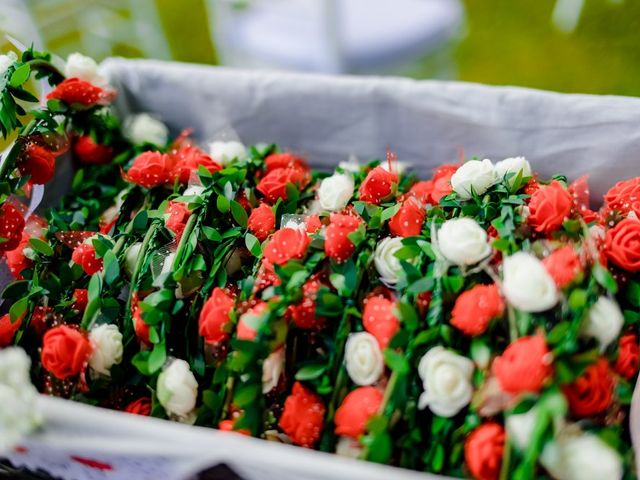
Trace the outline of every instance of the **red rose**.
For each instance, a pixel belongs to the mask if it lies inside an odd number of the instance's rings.
[[[166,213],[168,216],[165,223],[166,227],[176,235],[176,242],[179,243],[186,226],[186,224],[191,214],[191,212],[185,203],[173,201],[170,201],[167,206]]]
[[[111,91],[107,91],[88,82],[75,77],[66,79],[56,86],[47,96],[48,99],[57,99],[70,105],[78,106],[87,108],[99,104],[103,105],[107,104],[112,100],[115,93]]]
[[[72,298],[74,301],[72,308],[81,312],[84,312],[88,303],[88,289],[75,289]]]
[[[506,392],[514,394],[529,392],[538,392],[552,372],[552,359],[544,338],[542,335],[520,337],[507,347],[501,356],[497,357],[493,363],[493,372],[502,388]]]
[[[638,344],[638,339],[636,335],[632,333],[627,333],[620,338],[619,343],[618,356],[614,365],[614,370],[625,379],[630,380],[636,375],[640,366],[640,348]]]
[[[14,249],[5,253],[6,262],[10,272],[16,280],[22,280],[23,278],[21,272],[31,267],[33,262],[24,255],[24,250],[29,244],[30,237],[24,231],[22,237],[22,238],[18,246]]]
[[[23,316],[20,317],[13,322],[12,323],[10,319],[10,315],[8,313],[0,316],[0,348],[5,347],[11,343],[15,334],[20,327],[22,322]]]
[[[335,431],[336,435],[351,437],[356,440],[366,432],[366,425],[370,418],[377,413],[382,403],[383,395],[377,388],[370,386],[366,386],[357,388],[346,395],[340,406],[336,411],[334,420],[335,424]]]
[[[230,312],[234,305],[234,299],[221,288],[214,288],[213,292],[202,308],[199,318],[199,335],[203,337],[206,343],[213,344],[218,344],[227,340],[229,336],[228,327],[230,324]]]
[[[305,218],[305,224],[307,233],[312,234],[316,232],[321,229],[322,225],[319,215],[310,215]]]
[[[103,269],[103,260],[96,257],[95,249],[92,244],[86,243],[82,243],[73,250],[72,257],[73,262],[81,266],[84,272],[88,275],[92,275]]]
[[[289,152],[283,153],[276,153],[268,155],[265,159],[265,169],[267,173],[280,168],[295,168],[304,171],[308,171],[309,168],[304,159]]]
[[[477,480],[496,480],[499,478],[504,450],[505,438],[505,433],[504,429],[500,424],[493,422],[487,422],[476,428],[468,437],[465,442],[464,452],[466,464],[473,478]]]
[[[447,165],[443,165],[435,171],[433,179],[433,189],[431,193],[431,201],[435,204],[439,203],[440,199],[452,192],[451,178],[460,166],[449,164]]]
[[[569,193],[560,182],[554,180],[547,186],[539,189],[532,195],[529,204],[529,210],[528,223],[538,232],[548,234],[558,229],[571,212],[572,204],[572,199]]]
[[[19,245],[22,239],[23,231],[25,227],[25,221],[23,216],[17,208],[6,200],[0,207],[0,253],[15,250]]]
[[[640,216],[640,176],[623,181],[617,182],[604,196],[605,205],[608,209],[617,211],[624,215],[628,214],[629,212],[633,211]]]
[[[39,335],[43,335],[51,327],[53,310],[51,307],[37,306],[34,310],[31,317],[30,322],[30,327]]]
[[[98,165],[110,163],[114,154],[113,148],[107,145],[99,144],[95,142],[90,135],[85,135],[77,138],[73,147],[73,151],[75,155],[82,164],[93,164]]]
[[[131,305],[132,317],[134,325],[134,329],[136,336],[140,342],[147,346],[151,345],[150,338],[149,340],[150,327],[144,320],[142,317],[142,311],[139,305],[138,301],[138,297],[135,292],[132,296]]]
[[[261,179],[256,188],[261,193],[265,196],[266,201],[272,204],[276,202],[279,198],[286,200],[287,196],[286,188],[289,183],[293,184],[299,189],[303,189],[308,183],[310,179],[308,172],[297,168],[287,167],[289,168],[277,168],[269,172]]]
[[[285,399],[283,411],[279,421],[279,426],[288,436],[294,444],[312,449],[319,439],[323,429],[323,422],[326,409],[320,397],[305,387],[299,382],[295,382],[292,389],[292,393]]]
[[[207,170],[211,173],[221,170],[222,166],[214,160],[207,154],[198,148],[188,144],[184,144],[173,153],[175,165],[174,175],[181,184],[188,184],[191,176],[192,172],[197,173],[198,166],[202,165]]]
[[[461,294],[456,300],[452,313],[450,323],[459,330],[468,335],[475,336],[483,334],[487,329],[491,320],[502,316],[505,306],[498,287],[494,284],[490,285],[477,285]]]
[[[523,191],[524,194],[531,196],[540,189],[540,185],[539,184],[535,178],[531,178],[524,186]]]
[[[148,151],[137,156],[134,160],[132,165],[127,173],[124,177],[127,181],[146,188],[150,188],[165,184],[171,181],[173,173],[174,165],[173,158],[165,153]]]
[[[317,294],[321,286],[321,283],[317,275],[313,275],[302,287],[302,300],[295,304],[289,306],[288,310],[294,323],[298,328],[305,329],[319,329],[323,327],[326,319],[323,317],[316,317],[316,304]]]
[[[576,277],[581,271],[582,268],[580,259],[575,250],[572,246],[565,246],[554,251],[542,261],[547,271],[553,279],[558,288],[562,289],[572,283]]]
[[[394,312],[395,303],[381,295],[372,296],[364,300],[363,323],[365,330],[373,335],[379,343],[381,349],[384,349],[399,329],[399,321]]]
[[[264,257],[274,264],[283,265],[291,259],[301,259],[305,256],[307,248],[310,242],[309,238],[306,232],[295,228],[283,228],[274,233],[270,240],[264,249]]]
[[[426,211],[416,199],[410,197],[402,203],[402,205],[398,211],[389,222],[389,228],[391,233],[396,236],[405,237],[416,236],[420,234],[426,215]]]
[[[568,401],[570,410],[573,415],[580,417],[586,417],[598,414],[607,409],[611,402],[615,386],[615,382],[607,361],[601,357],[597,362],[589,366],[580,377],[570,384],[562,388]]]
[[[265,203],[260,203],[260,205],[252,210],[248,220],[247,227],[250,232],[257,237],[260,242],[264,241],[275,229],[276,218],[271,207]]]
[[[270,261],[263,257],[261,263],[256,280],[254,287],[254,293],[262,290],[272,285],[277,286],[281,284],[281,280],[276,274],[273,265]]]
[[[43,345],[41,353],[42,366],[60,380],[79,374],[85,367],[89,359],[92,349],[90,342],[83,333],[76,329],[65,325],[60,325],[47,331],[43,338]]]
[[[355,251],[355,246],[352,241],[348,238],[349,234],[355,232],[358,228],[361,222],[360,218],[356,216],[343,214],[332,213],[330,217],[330,223],[326,230],[324,246],[326,256],[334,260],[339,263],[346,261]]]
[[[383,201],[390,199],[395,191],[398,182],[398,178],[397,174],[385,170],[381,165],[373,169],[369,172],[359,188],[360,200],[377,205]]]
[[[586,175],[580,177],[571,183],[568,190],[573,200],[573,205],[576,212],[583,218],[586,223],[589,223],[596,220],[598,216],[597,213],[590,209],[590,193]]]
[[[122,411],[133,414],[144,416],[150,416],[152,407],[151,399],[148,397],[142,397],[128,404]]]
[[[55,163],[56,157],[52,151],[42,146],[32,143],[27,146],[25,153],[18,164],[18,168],[22,176],[30,175],[30,179],[33,184],[46,184],[53,178],[55,171]]]
[[[640,220],[628,218],[618,223],[615,227],[606,232],[605,241],[605,253],[608,259],[617,266],[625,270],[632,272],[636,272],[640,270]]]
[[[253,341],[257,338],[259,327],[259,321],[254,323],[252,320],[255,318],[259,318],[266,314],[268,310],[268,303],[261,301],[260,302],[243,314],[239,320],[236,329],[236,335],[239,340]]]
[[[413,185],[410,189],[405,195],[406,198],[413,197],[417,199],[423,205],[427,204],[432,203],[431,195],[434,189],[434,183],[431,179],[427,181],[419,181]]]

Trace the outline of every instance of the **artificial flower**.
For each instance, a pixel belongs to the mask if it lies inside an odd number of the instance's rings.
[[[464,292],[457,298],[451,316],[450,323],[459,330],[468,335],[475,336],[482,334],[486,331],[491,321],[496,318],[502,316],[505,306],[498,287],[494,284],[490,285],[476,285],[471,289]]]
[[[64,325],[60,325],[49,330],[44,334],[41,355],[41,359],[43,368],[59,379],[63,380],[71,376],[77,375],[85,368],[89,361],[92,351],[92,346],[86,335],[77,329]]]
[[[439,250],[447,260],[457,265],[464,266],[474,265],[488,257],[492,251],[486,231],[472,218],[456,218],[445,221],[439,229],[437,238]]]
[[[370,418],[377,413],[382,402],[383,396],[382,392],[377,388],[369,386],[359,387],[347,394],[335,413],[335,434],[349,437],[353,439],[357,439],[366,432],[366,425]]]
[[[320,397],[304,386],[299,382],[295,382],[293,386],[291,394],[285,399],[283,411],[278,423],[279,427],[284,431],[294,444],[311,449],[319,441],[324,425],[324,419],[326,408]]]
[[[544,339],[541,335],[533,335],[519,338],[510,344],[501,355],[495,358],[492,369],[502,389],[511,394],[530,393],[535,393],[541,390],[544,384],[551,375],[553,371],[551,355]]]
[[[555,282],[540,260],[528,252],[520,251],[504,259],[503,266],[503,278],[502,291],[507,301],[517,309],[527,312],[542,312],[548,310],[558,303],[558,292]]]
[[[112,367],[121,363],[123,358],[123,336],[116,325],[112,324],[102,324],[93,328],[89,333],[89,339],[92,349],[91,355],[89,358],[89,366],[96,372],[105,376],[109,376]]]
[[[368,332],[359,332],[350,334],[345,345],[345,366],[351,380],[358,386],[365,386],[375,384],[380,378],[384,369],[384,363],[381,351],[376,338]]]
[[[346,207],[354,192],[354,181],[353,176],[349,173],[334,173],[333,175],[322,180],[318,189],[318,197],[320,205],[323,209],[330,211],[340,211]]]
[[[157,397],[159,402],[169,415],[176,417],[181,421],[189,422],[196,405],[198,389],[198,384],[195,377],[191,371],[188,363],[181,359],[172,359],[167,366],[165,366],[158,377],[157,386]]]

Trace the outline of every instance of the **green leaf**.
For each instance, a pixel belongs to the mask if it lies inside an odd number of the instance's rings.
[[[155,345],[148,359],[148,370],[150,374],[153,374],[161,369],[164,364],[166,360],[166,346],[164,341]]]
[[[571,309],[575,310],[579,310],[585,307],[587,302],[588,297],[587,292],[583,289],[576,289],[571,292],[568,301],[569,305]]]
[[[220,242],[222,239],[222,237],[218,231],[214,228],[207,226],[203,226],[202,230],[206,238],[211,241],[216,242]]]
[[[230,201],[223,195],[218,195],[216,203],[217,209],[222,213],[226,213],[229,211],[230,207]]]
[[[398,212],[401,207],[402,204],[399,202],[394,205],[390,207],[384,209],[381,214],[381,221],[384,222],[390,219]]]
[[[246,212],[240,203],[232,200],[230,203],[231,212],[234,219],[239,225],[243,228],[247,226],[248,217]]]
[[[245,236],[245,244],[247,248],[251,253],[255,257],[259,258],[262,254],[262,250],[261,245],[259,241],[255,236],[248,232]]]
[[[617,284],[614,278],[609,271],[600,264],[596,263],[592,270],[593,275],[597,282],[604,288],[608,290],[613,293],[617,293]]]
[[[424,277],[414,282],[408,287],[407,292],[416,295],[422,293],[426,291],[431,291],[434,286],[434,282],[433,278],[429,277]]]
[[[104,279],[107,284],[111,285],[119,278],[120,274],[120,270],[118,261],[113,251],[109,250],[105,254],[103,258],[104,264]]]
[[[418,326],[418,322],[419,322],[417,313],[413,307],[413,306],[405,302],[400,302],[397,307],[399,314],[399,318],[402,323],[407,329],[411,331],[415,330]]]
[[[29,297],[23,297],[14,303],[11,307],[9,311],[10,317],[10,322],[13,323],[23,316],[27,310]]]
[[[136,231],[142,231],[146,230],[147,225],[148,221],[148,214],[147,210],[141,210],[136,216],[133,221],[132,228]]]
[[[311,364],[303,367],[296,373],[295,378],[300,381],[311,380],[315,379],[321,376],[325,371],[328,365],[322,364]]]
[[[10,86],[14,87],[18,87],[28,80],[30,73],[30,68],[29,64],[24,64],[19,67],[13,72],[9,81]]]
[[[389,368],[398,374],[403,375],[409,373],[409,364],[406,358],[400,353],[394,350],[389,349],[385,349],[383,353],[384,358],[385,362]]]
[[[54,252],[51,246],[46,242],[40,239],[36,238],[31,238],[29,241],[30,246],[36,251],[46,256],[53,256]]]
[[[640,283],[633,280],[629,282],[626,292],[626,297],[630,304],[637,308],[640,308]]]
[[[253,383],[255,384],[250,384],[241,386],[234,391],[233,402],[236,405],[240,408],[243,408],[251,405],[259,395],[261,391],[261,384]]]

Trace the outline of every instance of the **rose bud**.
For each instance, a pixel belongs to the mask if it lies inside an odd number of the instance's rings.
[[[473,194],[480,196],[484,194],[489,188],[499,181],[498,175],[490,159],[481,160],[470,160],[461,165],[452,176],[450,181],[453,190],[461,200],[470,200]]]
[[[618,223],[615,227],[606,232],[605,243],[605,254],[610,261],[617,266],[625,270],[632,272],[640,271],[640,220],[637,219],[627,218]]]
[[[290,228],[284,228],[279,230],[273,235],[264,249],[264,257],[274,264],[283,265],[292,259],[302,259],[306,255],[306,251],[310,241],[306,232],[298,229]]]
[[[43,341],[43,345],[41,355],[41,359],[43,368],[61,380],[77,375],[82,371],[89,360],[92,351],[92,347],[85,335],[78,330],[65,325],[61,325],[51,329],[44,334]]]
[[[320,397],[305,387],[299,382],[295,382],[292,389],[292,393],[287,397],[284,403],[284,408],[278,424],[283,431],[291,440],[294,444],[308,448],[313,448],[319,439],[324,425],[324,417],[326,409]]]
[[[359,196],[360,200],[376,205],[391,198],[394,194],[398,183],[398,176],[394,173],[388,171],[381,166],[377,166],[369,172],[359,188]]]
[[[18,246],[14,249],[5,253],[5,259],[10,272],[16,280],[23,280],[22,272],[32,266],[33,261],[25,255],[25,249],[30,249],[29,244],[30,236],[24,232],[23,233],[22,238]]]
[[[446,164],[440,167],[435,171],[433,179],[433,189],[431,193],[431,200],[433,204],[438,204],[441,198],[449,194],[453,191],[451,184],[451,179],[453,175],[458,169],[459,165]]]
[[[52,317],[54,310],[50,307],[41,306],[37,306],[32,313],[29,325],[38,335],[42,335],[50,328],[52,321]]]
[[[157,388],[157,397],[159,402],[164,408],[168,415],[172,416],[185,423],[190,423],[193,419],[193,412],[196,406],[196,401],[198,393],[198,384],[195,377],[191,371],[189,365],[186,361],[179,359],[173,359],[163,370],[158,377]]]
[[[380,378],[384,369],[384,363],[381,351],[375,337],[367,332],[350,333],[345,346],[345,364],[347,372],[354,383],[359,386],[374,385]]]
[[[145,416],[150,416],[152,407],[151,398],[149,397],[142,397],[128,404],[123,410],[125,412],[138,415]]]
[[[89,334],[89,341],[91,342],[92,352],[89,361],[89,366],[96,372],[106,376],[110,376],[110,371],[113,366],[121,363],[123,356],[123,336],[116,325],[110,324],[103,324],[93,328]]]
[[[64,73],[65,77],[70,78],[74,77],[98,85],[102,84],[107,80],[99,74],[98,66],[94,59],[76,52],[69,55],[65,64]]]
[[[8,313],[0,316],[0,348],[5,347],[12,343],[15,334],[21,326],[24,315],[21,316],[12,322]]]
[[[248,230],[262,243],[275,229],[276,218],[271,207],[265,203],[260,203],[260,205],[252,210],[249,216],[247,226]]]
[[[334,173],[333,175],[323,179],[318,189],[318,198],[320,206],[325,210],[332,211],[340,211],[346,207],[353,195],[354,191],[354,181],[353,176],[349,173]]]
[[[319,231],[322,227],[322,223],[318,214],[315,215],[308,215],[305,219],[306,232],[309,234],[313,234]]]
[[[211,173],[221,170],[222,166],[201,150],[194,146],[187,144],[179,147],[173,155],[175,160],[175,176],[181,184],[188,184],[192,173],[193,172],[197,173],[199,166],[202,166]]]
[[[385,349],[390,341],[400,328],[399,321],[394,312],[396,303],[380,295],[370,297],[364,300],[363,321],[363,325],[366,331],[372,334],[376,339],[381,349]]]
[[[162,122],[147,113],[140,113],[128,117],[125,121],[123,130],[126,137],[130,142],[136,145],[146,145],[165,146],[168,141],[169,131],[167,126]]]
[[[17,208],[10,203],[5,201],[0,207],[0,254],[9,251],[16,249],[19,245],[22,239],[23,231],[25,227],[25,221],[23,216]]]
[[[367,386],[357,388],[346,395],[346,396],[336,411],[334,420],[335,426],[335,434],[342,436],[346,436],[356,440],[366,432],[366,424],[378,411],[382,403],[383,395],[381,391],[374,387]]]
[[[540,391],[548,378],[552,375],[553,371],[551,354],[542,335],[520,337],[509,345],[505,350],[502,355],[495,358],[492,369],[502,389],[507,393],[516,394]]]
[[[415,198],[411,197],[402,203],[402,205],[398,211],[389,222],[389,228],[391,233],[396,236],[405,237],[416,236],[420,234],[426,215],[426,211]]]
[[[102,270],[103,266],[103,262],[102,258],[97,258],[96,255],[95,249],[91,243],[81,243],[74,249],[71,257],[73,262],[81,266],[84,272],[88,275],[92,275]]]
[[[84,80],[77,78],[67,78],[59,84],[47,95],[47,99],[56,99],[77,108],[88,108],[98,104],[105,105],[111,102],[115,95],[114,91],[102,89]]]
[[[100,144],[96,143],[90,135],[85,135],[78,138],[75,142],[73,147],[73,151],[80,163],[85,164],[101,165],[110,163],[114,154],[113,148],[107,145]]]
[[[418,405],[419,409],[429,408],[434,414],[444,417],[453,417],[469,404],[473,394],[472,376],[474,369],[474,363],[469,359],[441,346],[436,346],[427,351],[421,359],[418,368],[418,373],[423,383],[424,391],[419,398]]]
[[[293,168],[308,172],[309,168],[305,160],[301,157],[289,152],[284,152],[282,153],[275,153],[268,155],[265,159],[265,169],[267,173],[269,173],[277,169],[286,168]]]
[[[328,257],[339,263],[346,261],[355,251],[355,245],[347,236],[357,230],[361,222],[360,218],[352,215],[338,214],[331,214],[330,219],[330,223],[325,232],[325,241],[324,245],[325,253]]]
[[[27,146],[25,153],[19,163],[18,168],[22,176],[30,176],[30,179],[33,184],[46,184],[53,178],[55,171],[55,163],[56,157],[52,151],[42,146],[32,143]]]
[[[584,336],[595,338],[600,346],[601,353],[611,344],[616,341],[624,324],[624,316],[617,302],[602,295],[590,309],[582,324],[580,333]]]
[[[166,219],[165,224],[166,228],[174,233],[176,237],[175,242],[179,243],[181,239],[191,212],[185,203],[173,201],[169,201],[167,206],[165,215]]]
[[[500,477],[500,472],[504,450],[505,440],[505,433],[504,429],[500,424],[493,422],[487,422],[476,428],[466,439],[464,448],[465,462],[473,478],[477,480],[496,480]]]
[[[630,381],[637,374],[640,364],[640,348],[638,344],[638,337],[632,333],[627,333],[620,338],[619,342],[618,355],[615,363],[613,367],[615,371],[625,379]]]
[[[568,401],[570,410],[573,415],[579,417],[589,417],[604,412],[609,406],[612,399],[615,386],[615,381],[607,361],[601,357],[597,362],[586,368],[582,375],[570,384],[563,387],[563,391]]]
[[[146,346],[150,346],[151,344],[149,337],[150,331],[150,326],[146,323],[142,317],[142,311],[140,305],[139,307],[137,292],[132,295],[131,305],[133,325],[136,336],[141,343]]]
[[[575,250],[572,246],[567,245],[552,252],[550,255],[543,259],[543,265],[554,281],[559,289],[565,288],[573,282],[582,269],[580,259]]]
[[[523,178],[532,177],[532,170],[530,164],[525,157],[519,156],[521,157],[510,157],[496,163],[495,166],[496,173],[499,181],[504,181],[510,187],[512,188],[519,174]]]
[[[405,200],[412,197],[417,200],[419,204],[426,205],[432,203],[431,193],[433,192],[434,187],[434,183],[431,179],[426,181],[419,181],[414,184],[404,196]]]
[[[72,308],[81,312],[84,312],[88,303],[88,289],[75,289],[72,298],[74,301]]]
[[[444,257],[452,263],[461,266],[467,266],[474,265],[487,258],[491,255],[492,250],[487,232],[474,220],[470,218],[454,218],[444,222],[437,233],[437,237],[438,247]]]
[[[539,233],[549,234],[559,229],[571,211],[573,202],[570,194],[559,181],[554,180],[547,186],[541,188],[532,195],[528,205],[529,209],[529,215],[526,221]]]
[[[454,327],[468,335],[475,336],[483,334],[487,329],[491,321],[502,316],[504,312],[505,306],[499,290],[496,284],[490,285],[477,285],[464,292],[456,299],[454,307],[452,311],[450,322]]]
[[[203,337],[206,343],[215,345],[226,341],[230,337],[229,328],[231,323],[230,314],[235,302],[232,296],[228,295],[223,289],[216,287],[209,298],[204,304],[199,317],[199,335]]]
[[[224,166],[229,164],[235,159],[242,161],[246,159],[248,155],[245,145],[237,141],[230,141],[226,142],[222,141],[217,141],[209,144],[209,154],[214,160]]]
[[[286,201],[287,197],[286,187],[289,183],[294,184],[298,189],[302,189],[309,183],[310,179],[309,173],[305,170],[290,167],[288,168],[278,168],[273,170],[268,173],[261,179],[256,188],[259,192],[263,194],[268,203],[273,204],[280,198]]]
[[[294,324],[299,328],[304,329],[313,329],[318,330],[322,328],[326,320],[324,317],[316,317],[316,302],[317,294],[321,286],[318,276],[314,275],[302,286],[302,300],[295,304],[289,306],[288,309]]]
[[[132,165],[124,176],[124,180],[146,188],[153,188],[170,182],[172,178],[174,166],[174,161],[170,155],[159,152],[148,151],[137,156],[134,160]]]

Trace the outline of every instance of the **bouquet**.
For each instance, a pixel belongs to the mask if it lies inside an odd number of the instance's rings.
[[[599,210],[591,209],[587,179],[539,178],[523,156],[495,162],[474,158],[440,166],[428,181],[406,172],[394,154],[361,165],[354,159],[340,163],[333,172],[313,171],[302,156],[266,143],[247,147],[238,141],[214,141],[204,149],[191,140],[188,129],[171,140],[166,126],[146,113],[119,122],[108,106],[116,94],[90,59],[74,53],[60,69],[49,55],[28,50],[20,58],[2,58],[2,134],[20,130],[0,169],[0,249],[15,280],[2,293],[9,310],[0,320],[0,347],[20,345],[31,359],[30,378],[40,392],[112,409],[214,428],[416,470],[480,479],[549,477],[559,479],[636,478],[628,421],[629,407],[639,365],[638,327],[640,300],[640,177],[620,181],[608,191]],[[54,177],[55,164],[69,161],[77,167],[68,194],[42,217],[32,212],[36,190]],[[30,112],[31,121],[23,126],[24,103],[38,101],[25,87],[33,71],[52,85],[47,102]]]

